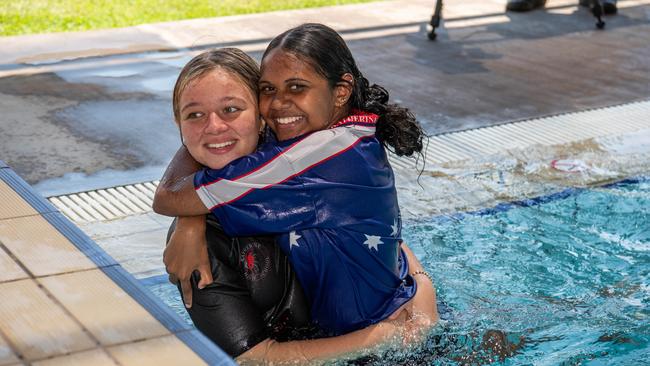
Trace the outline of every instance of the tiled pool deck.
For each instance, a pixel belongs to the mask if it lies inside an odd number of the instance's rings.
[[[232,364],[231,360],[220,350],[156,299],[117,263],[55,208],[40,196],[4,163],[0,161],[0,266],[0,289],[3,299],[0,305],[0,365],[171,365]]]

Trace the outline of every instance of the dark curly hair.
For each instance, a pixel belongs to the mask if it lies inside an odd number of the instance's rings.
[[[274,38],[270,43],[263,56],[262,60],[273,50],[279,47],[311,65],[321,75],[328,80],[330,87],[334,88],[336,84],[343,81],[342,76],[347,73],[354,77],[352,94],[348,102],[349,107],[377,114],[379,118],[377,122],[376,133],[377,138],[383,144],[391,147],[393,152],[400,156],[409,156],[422,151],[424,132],[412,113],[407,109],[394,104],[388,103],[389,95],[385,88],[375,84],[371,85],[359,70],[351,52],[345,42],[337,32],[325,25],[314,23],[307,23],[288,30]]]

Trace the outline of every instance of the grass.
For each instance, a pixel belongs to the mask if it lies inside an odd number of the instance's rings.
[[[1,0],[0,5],[0,36],[18,35],[40,33],[78,31],[131,26],[140,24],[197,18],[203,18],[274,11],[280,10],[306,8],[345,4],[370,2],[374,0]]]

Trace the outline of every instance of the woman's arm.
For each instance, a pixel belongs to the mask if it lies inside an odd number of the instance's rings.
[[[403,241],[401,247],[405,252],[409,265],[410,274],[419,273],[413,276],[417,284],[417,291],[412,301],[412,306],[413,312],[412,317],[412,321],[409,325],[411,330],[406,333],[418,337],[418,332],[427,331],[438,322],[439,318],[437,307],[436,291],[433,283],[430,277],[424,274],[426,271],[417,258]],[[421,332],[419,336],[424,335]]]
[[[181,146],[169,164],[156,190],[152,207],[155,212],[167,216],[189,216],[200,215],[209,213],[209,211],[201,201],[198,196],[194,188],[193,179],[195,173],[203,168],[199,163],[194,160],[185,147]]]
[[[394,321],[383,321],[360,330],[336,337],[300,341],[280,342],[269,339],[263,341],[237,358],[237,362],[242,365],[275,364],[273,365],[292,364],[309,364],[318,365],[335,360],[357,358],[368,354],[377,352],[380,348],[387,346],[392,343],[397,344],[401,338],[400,334],[405,330],[404,319],[398,319]]]

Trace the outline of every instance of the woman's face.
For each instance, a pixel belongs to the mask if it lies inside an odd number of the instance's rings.
[[[260,123],[255,97],[240,79],[220,67],[190,82],[181,94],[179,103],[180,113],[180,127],[184,142],[191,155],[200,163],[210,168],[217,169],[223,168],[226,164],[239,157],[249,154],[255,150],[259,137]]]
[[[262,61],[259,100],[260,113],[280,141],[299,136],[309,132],[326,129],[332,124],[345,116],[342,108],[336,106],[337,88],[331,88],[326,79],[314,70],[312,66],[293,55],[278,48],[269,53]]]

